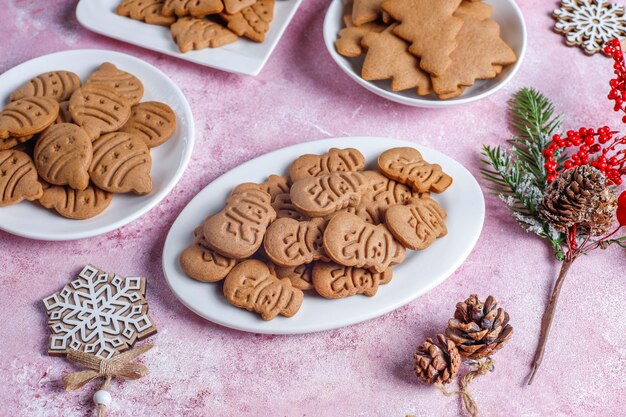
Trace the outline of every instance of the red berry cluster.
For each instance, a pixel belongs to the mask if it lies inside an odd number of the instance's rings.
[[[617,39],[613,39],[605,45],[604,51],[614,59],[614,71],[616,78],[611,79],[610,84],[611,89],[607,99],[614,101],[614,111],[622,111],[626,112],[626,67],[620,41]],[[626,115],[622,119],[626,124]]]
[[[626,164],[626,151],[622,150],[617,152],[614,156],[607,156],[608,152],[614,150],[616,145],[620,143],[626,143],[626,138],[613,139],[614,132],[606,125],[595,130],[591,128],[581,128],[577,131],[569,130],[565,139],[558,134],[554,135],[549,146],[543,150],[543,155],[546,161],[544,165],[548,182],[554,181],[558,175],[558,164],[555,158],[556,151],[560,148],[578,148],[564,164],[564,170],[577,166],[589,164],[604,173],[611,184],[622,184],[620,169]],[[607,147],[602,146],[611,141],[614,142]],[[591,160],[595,154],[600,154],[595,159]]]
[[[613,136],[618,132],[612,131],[607,125],[596,130],[582,127],[577,131],[571,130],[567,132],[567,137],[562,137],[558,134],[554,135],[550,144],[543,152],[546,161],[544,165],[549,183],[555,180],[559,174],[559,167],[554,155],[561,148],[573,148],[577,150],[564,162],[564,170],[577,166],[589,164],[604,173],[607,178],[609,184],[621,185],[622,181],[621,176],[626,174],[626,147],[626,137],[618,138]],[[614,38],[605,45],[604,51],[613,58],[614,62],[613,66],[616,77],[610,80],[611,89],[607,99],[614,101],[614,110],[626,112],[626,65],[620,41]],[[626,124],[626,115],[622,119]]]

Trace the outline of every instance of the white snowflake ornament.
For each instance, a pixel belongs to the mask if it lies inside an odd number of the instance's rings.
[[[570,46],[581,46],[585,53],[590,55],[603,50],[605,44],[610,40],[616,38],[620,39],[626,36],[626,19],[624,15],[624,5],[612,3],[608,0],[561,0],[561,7],[552,12],[557,21],[553,29],[557,32],[564,34],[566,38],[566,44]]]
[[[48,323],[51,333],[48,353],[52,355],[66,355],[71,349],[93,354],[103,359],[110,358],[115,354],[129,349],[138,340],[154,334],[157,330],[148,314],[148,306],[145,296],[145,277],[121,277],[115,274],[108,274],[91,265],[86,265],[76,280],[72,281],[59,292],[48,297],[43,300],[49,319]]]

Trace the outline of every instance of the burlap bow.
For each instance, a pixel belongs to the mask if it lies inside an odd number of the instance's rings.
[[[92,354],[76,351],[70,351],[67,356],[68,360],[75,362],[88,369],[72,373],[63,377],[64,388],[68,391],[79,389],[96,378],[104,377],[106,379],[102,389],[106,389],[112,377],[119,377],[133,380],[141,378],[149,374],[148,368],[142,364],[130,362],[152,348],[152,344],[145,344],[107,359],[102,359]]]

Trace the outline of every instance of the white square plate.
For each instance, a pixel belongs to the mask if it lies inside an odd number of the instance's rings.
[[[76,14],[78,21],[85,27],[97,33],[129,43],[199,64],[229,72],[253,76],[258,75],[270,56],[302,1],[296,0],[276,1],[273,20],[270,25],[270,29],[263,43],[257,43],[241,38],[234,43],[218,48],[209,48],[185,53],[181,53],[172,38],[168,27],[148,24],[118,15],[114,12],[122,0],[82,0],[77,5]]]

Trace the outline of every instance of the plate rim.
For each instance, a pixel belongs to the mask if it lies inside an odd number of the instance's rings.
[[[125,53],[103,49],[72,49],[59,51],[33,58],[19,64],[0,75],[0,81],[5,75],[18,72],[23,68],[54,57],[76,54],[103,54],[102,62],[118,56],[144,66],[169,81],[174,93],[182,98],[181,103],[184,116],[188,122],[188,128],[186,134],[189,138],[186,148],[182,154],[182,159],[175,173],[162,190],[154,194],[148,194],[154,197],[153,201],[140,210],[135,211],[122,219],[101,227],[87,231],[79,232],[68,232],[62,235],[41,232],[25,233],[2,224],[0,224],[0,230],[13,235],[34,240],[45,241],[73,241],[98,236],[116,230],[133,222],[146,214],[160,204],[178,184],[190,162],[195,142],[195,125],[192,111],[188,101],[179,86],[166,74],[155,66],[141,59]]]
[[[444,153],[431,147],[408,141],[389,137],[377,136],[345,136],[300,142],[259,155],[225,172],[210,182],[195,194],[193,198],[185,205],[171,225],[163,245],[162,256],[162,271],[168,286],[179,302],[196,315],[209,322],[228,328],[251,333],[278,335],[293,335],[314,333],[347,327],[380,317],[406,305],[429,292],[452,276],[462,265],[474,249],[483,231],[486,212],[486,205],[483,191],[474,175],[460,162]],[[234,170],[244,169],[248,166],[253,165],[258,158],[266,157],[311,143],[322,144],[331,143],[330,147],[350,146],[350,143],[332,144],[336,141],[356,142],[360,140],[382,140],[394,147],[402,145],[425,149],[444,156],[458,165],[466,174],[472,185],[478,193],[480,204],[478,208],[478,215],[479,221],[477,231],[472,237],[464,252],[446,270],[438,279],[431,282],[420,291],[398,300],[373,313],[363,314],[358,320],[343,324],[327,326],[321,325],[309,325],[303,330],[291,330],[263,328],[261,324],[266,323],[260,319],[254,322],[257,326],[238,325],[220,318],[210,318],[190,305],[176,290],[168,271],[172,259],[177,263],[179,254],[170,254],[170,241],[174,239],[175,227],[187,209],[198,197],[202,193],[214,183],[221,180]],[[174,264],[172,273],[177,271]]]
[[[429,100],[419,97],[407,97],[400,95],[395,92],[382,88],[362,78],[356,73],[348,68],[342,61],[348,58],[339,55],[335,49],[334,44],[336,37],[330,38],[327,34],[327,27],[331,25],[334,18],[331,12],[335,8],[343,6],[342,0],[331,0],[324,17],[322,35],[328,52],[337,66],[356,83],[370,92],[390,101],[409,106],[423,108],[446,108],[475,102],[483,99],[495,93],[501,89],[513,79],[521,67],[525,57],[528,44],[527,26],[522,12],[515,0],[505,0],[512,8],[521,24],[522,34],[522,42],[519,55],[517,60],[512,66],[511,71],[496,84],[487,90],[472,97],[465,97],[461,96],[446,100]]]
[[[81,25],[88,30],[101,35],[148,50],[176,58],[199,65],[227,72],[245,76],[256,76],[260,74],[279,43],[297,11],[304,0],[289,0],[295,3],[292,9],[287,15],[284,24],[278,29],[276,40],[270,44],[269,51],[260,59],[242,55],[233,54],[223,49],[221,52],[231,54],[241,61],[245,61],[245,64],[233,65],[221,65],[220,63],[208,62],[202,59],[195,59],[193,55],[189,55],[192,51],[184,54],[180,52],[156,49],[144,43],[108,32],[98,26],[92,25],[85,10],[88,0],[79,0],[75,12],[76,18]]]

